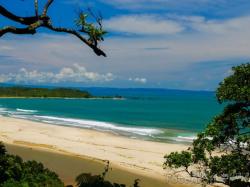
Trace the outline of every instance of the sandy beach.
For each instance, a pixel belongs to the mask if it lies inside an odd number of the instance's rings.
[[[162,167],[164,160],[164,155],[171,152],[187,149],[187,145],[165,143],[146,141],[128,138],[115,135],[110,133],[106,133],[90,130],[68,127],[52,125],[17,119],[4,117],[0,117],[0,141],[1,141],[9,145],[27,148],[31,148],[33,151],[36,150],[71,156],[79,158],[89,162],[97,162],[102,163],[100,169],[105,165],[102,160],[109,160],[111,163],[111,167],[120,171],[130,173],[131,177],[138,177],[138,174],[148,179],[159,181],[164,186],[172,186],[166,178],[166,172]],[[26,149],[26,159],[36,159],[31,156]],[[63,177],[68,182],[74,179],[67,179],[66,173]],[[11,152],[18,154],[12,146]],[[146,183],[141,186],[149,186]],[[160,184],[156,186],[161,186]]]

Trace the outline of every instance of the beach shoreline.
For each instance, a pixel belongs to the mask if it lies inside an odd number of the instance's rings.
[[[110,160],[112,168],[117,168],[121,170],[136,174],[139,174],[147,178],[151,178],[162,182],[166,181],[166,171],[163,169],[164,155],[171,152],[184,150],[188,148],[187,145],[167,143],[147,141],[129,138],[116,135],[109,133],[101,132],[93,130],[74,128],[76,127],[69,127],[52,125],[20,119],[5,117],[0,117],[0,141],[1,141],[9,145],[24,147],[42,151],[47,151],[85,159],[97,162],[103,162],[103,160]]]

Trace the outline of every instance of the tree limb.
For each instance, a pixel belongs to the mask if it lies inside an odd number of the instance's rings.
[[[38,0],[35,0],[34,5],[35,3],[35,14],[38,19]]]
[[[0,37],[7,33],[20,34],[34,34],[36,33],[36,29],[40,27],[44,27],[53,31],[58,32],[62,32],[74,35],[88,46],[94,51],[96,55],[106,57],[106,54],[97,46],[98,42],[99,41],[93,40],[95,41],[89,40],[84,37],[77,31],[76,30],[59,27],[54,27],[51,22],[50,17],[47,16],[47,12],[50,6],[53,2],[55,0],[48,0],[45,6],[44,7],[43,14],[39,16],[38,9],[38,5],[37,0],[35,0],[35,12],[36,16],[26,17],[21,17],[16,15],[12,13],[2,6],[0,4],[0,15],[2,15],[7,18],[18,23],[29,26],[26,28],[18,28],[10,26],[8,26],[0,30]],[[90,36],[91,33],[90,33],[86,31],[80,31]]]
[[[55,0],[48,0],[44,8],[42,16],[46,16],[47,14],[48,9],[53,2]]]
[[[11,20],[25,25],[29,25],[34,23],[39,19],[35,16],[27,17],[23,17],[17,16],[6,9],[2,6],[0,4],[0,14],[7,18]]]
[[[20,34],[35,34],[36,32],[36,30],[29,27],[25,28],[18,28],[10,26],[8,26],[2,29],[0,29],[0,37],[7,33]]]
[[[106,56],[106,55],[103,51],[83,37],[82,38],[81,34],[74,30],[60,27],[54,27],[50,24],[48,23],[44,25],[43,26],[51,30],[58,32],[62,32],[74,35],[91,48],[92,48],[96,55],[101,56],[107,57]]]

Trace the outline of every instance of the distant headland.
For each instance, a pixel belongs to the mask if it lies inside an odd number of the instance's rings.
[[[120,96],[111,97],[109,96],[94,96],[90,93],[87,91],[83,91],[78,89],[66,88],[40,88],[26,87],[17,86],[13,87],[0,87],[0,98],[105,98],[123,98]]]

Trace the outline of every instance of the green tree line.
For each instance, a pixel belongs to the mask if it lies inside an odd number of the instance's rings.
[[[91,98],[93,97],[90,93],[86,91],[82,91],[77,89],[61,88],[50,89],[46,88],[37,88],[19,87],[0,87],[0,97],[29,97],[48,98],[48,97],[55,98]]]

